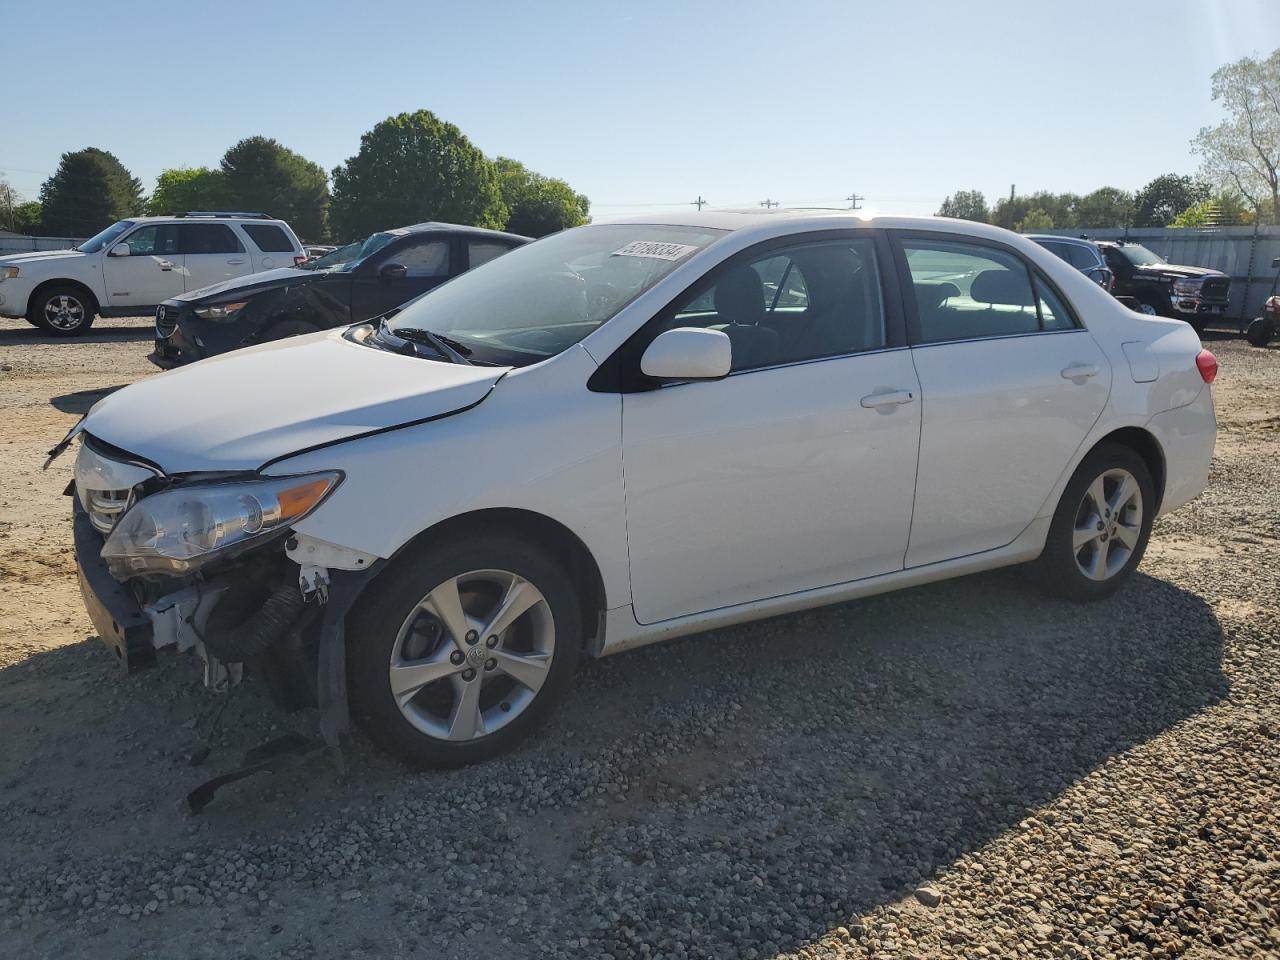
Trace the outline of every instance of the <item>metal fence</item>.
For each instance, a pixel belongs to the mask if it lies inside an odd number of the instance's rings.
[[[0,232],[0,254],[68,249],[82,243],[86,238],[51,237],[37,237],[25,236]]]
[[[1280,256],[1280,226],[1237,226],[1214,228],[1147,228],[1044,231],[1065,236],[1079,236],[1083,231],[1090,239],[1103,240],[1126,239],[1143,245],[1172,263],[1219,269],[1231,278],[1230,299],[1226,319],[1242,328],[1251,318],[1261,315],[1263,302],[1271,292],[1277,271],[1271,268],[1272,259]]]

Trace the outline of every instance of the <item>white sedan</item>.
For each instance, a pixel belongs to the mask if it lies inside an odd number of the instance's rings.
[[[1012,564],[1034,562],[1048,591],[1079,601],[1105,597],[1123,586],[1141,560],[1154,518],[1187,502],[1205,488],[1214,441],[1213,358],[1187,323],[1133,314],[1090,280],[1032,242],[998,228],[952,220],[778,210],[687,214],[581,227],[543,239],[463,275],[381,320],[238,351],[138,383],[99,402],[78,428],[76,546],[85,599],[102,638],[132,667],[170,646],[199,652],[213,681],[256,668],[284,702],[318,701],[331,740],[351,708],[375,740],[416,765],[454,765],[493,755],[524,737],[563,692],[578,661],[681,635]]]

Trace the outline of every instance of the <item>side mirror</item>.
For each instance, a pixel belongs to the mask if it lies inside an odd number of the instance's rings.
[[[129,257],[131,252],[129,243],[125,242],[121,242],[112,247],[108,254],[111,257]]]
[[[652,341],[641,357],[641,370],[646,376],[665,381],[678,381],[720,379],[729,375],[732,361],[732,350],[730,338],[722,331],[687,327],[666,331]]]
[[[407,268],[404,264],[392,262],[383,265],[378,272],[379,281],[387,282],[401,280],[407,276]]]

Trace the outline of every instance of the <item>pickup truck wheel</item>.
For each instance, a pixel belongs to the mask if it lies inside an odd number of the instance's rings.
[[[530,543],[509,536],[480,534],[405,555],[376,580],[349,620],[347,658],[352,712],[375,742],[414,767],[453,767],[479,761],[510,749],[536,727],[563,693],[573,673],[582,644],[581,614],[571,579],[558,563]]]
[[[1106,444],[1091,452],[1080,464],[1065,489],[1053,518],[1045,547],[1037,563],[1037,571],[1044,587],[1053,594],[1076,601],[1100,599],[1114,593],[1128,580],[1140,562],[1148,542],[1155,508],[1154,484],[1147,464],[1134,450],[1119,444]]]
[[[284,320],[276,323],[268,327],[264,332],[259,342],[270,342],[300,335],[318,332],[321,328],[305,321],[297,320]]]
[[[1155,305],[1145,300],[1139,300],[1136,308],[1138,312],[1152,316],[1159,315],[1159,312]]]
[[[1270,321],[1262,317],[1253,319],[1246,329],[1245,337],[1248,343],[1255,347],[1266,347],[1269,343],[1273,334]]]
[[[32,300],[27,318],[32,324],[54,336],[73,337],[87,332],[93,323],[95,306],[80,288],[72,285],[54,285],[44,289]]]

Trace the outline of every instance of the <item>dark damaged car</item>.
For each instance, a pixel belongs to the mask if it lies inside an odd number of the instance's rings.
[[[169,369],[242,347],[368,320],[381,315],[450,279],[529,241],[526,237],[473,227],[430,222],[381,232],[294,267],[267,271],[204,287],[166,300],[156,309],[155,348],[148,358],[160,368]]]

